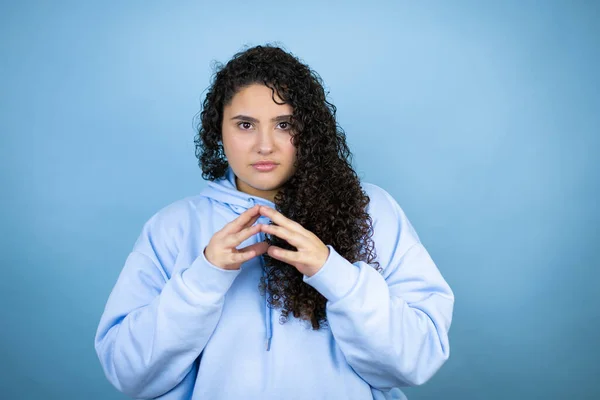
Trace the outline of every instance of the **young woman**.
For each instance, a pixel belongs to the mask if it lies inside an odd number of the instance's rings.
[[[109,297],[95,337],[95,347],[106,376],[117,389],[135,398],[185,399],[341,399],[354,400],[404,398],[398,387],[421,384],[431,378],[449,356],[448,334],[455,298],[398,203],[382,188],[359,180],[350,163],[351,155],[342,130],[336,125],[335,107],[327,101],[320,77],[295,57],[275,46],[258,46],[239,53],[218,71],[204,102],[195,150],[208,186],[202,193],[172,203],[152,216],[144,226]]]

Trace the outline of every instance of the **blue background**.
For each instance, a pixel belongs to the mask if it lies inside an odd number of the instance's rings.
[[[599,212],[600,88],[600,5],[592,1],[466,1],[324,2],[305,0],[301,2],[163,2],[151,1],[103,2],[1,2],[0,10],[0,251],[1,272],[0,287],[0,387],[3,399],[124,399],[105,379],[93,347],[93,337],[107,297],[144,222],[158,209],[185,196],[196,194],[205,186],[194,155],[195,118],[212,74],[211,60],[225,62],[244,46],[278,41],[322,75],[355,156],[354,164],[361,177],[388,190],[400,203],[456,295],[450,359],[430,383],[405,390],[410,399],[598,399],[600,300]]]

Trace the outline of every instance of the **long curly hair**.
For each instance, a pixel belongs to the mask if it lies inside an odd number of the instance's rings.
[[[372,221],[366,209],[370,199],[361,187],[359,179],[351,165],[352,155],[346,142],[345,134],[336,121],[336,107],[327,100],[321,77],[293,55],[273,44],[248,48],[234,55],[226,65],[216,64],[216,70],[204,101],[195,139],[196,154],[205,179],[214,180],[224,176],[228,167],[221,141],[223,109],[239,90],[252,84],[263,84],[272,89],[275,102],[275,93],[292,108],[292,141],[297,153],[295,173],[280,189],[274,200],[277,210],[316,235],[326,244],[332,245],[341,256],[352,263],[363,260],[381,272],[372,238],[373,232]],[[315,331],[327,322],[325,307],[327,299],[311,286],[303,282],[303,275],[294,267],[265,254],[263,256],[266,274],[259,283],[260,294],[268,293],[267,300],[270,306],[281,310],[280,322],[285,323],[290,315],[310,322]],[[297,250],[284,240],[267,234],[267,242],[285,249]]]

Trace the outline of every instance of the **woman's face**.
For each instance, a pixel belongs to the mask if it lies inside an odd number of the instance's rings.
[[[293,145],[291,139],[291,126],[290,121],[293,110],[291,106],[287,104],[278,104],[273,101],[273,91],[268,87],[261,84],[254,84],[240,89],[223,109],[222,139],[225,156],[236,176],[237,190],[273,201],[279,189],[295,173],[296,149]],[[282,102],[275,92],[275,98],[278,103]],[[259,162],[267,162],[272,163],[261,166]]]

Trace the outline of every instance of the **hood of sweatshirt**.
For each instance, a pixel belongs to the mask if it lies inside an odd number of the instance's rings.
[[[228,168],[225,176],[214,181],[209,181],[207,186],[201,193],[202,196],[208,197],[229,207],[234,215],[234,219],[256,204],[264,205],[275,209],[275,204],[269,200],[242,192],[238,190],[235,180],[235,175],[231,167]],[[267,297],[265,294],[265,299],[266,319],[265,324],[266,330],[265,347],[269,352],[272,335],[272,310],[268,304]],[[270,224],[270,219],[262,215],[257,221],[257,223],[266,224]],[[263,267],[263,274],[266,280],[266,272],[264,266],[264,262],[262,257],[258,257]],[[259,234],[259,241],[265,241],[265,235],[261,231]]]
[[[207,186],[201,193],[202,196],[209,197],[226,205],[237,215],[239,215],[256,204],[259,204],[275,208],[275,204],[269,200],[242,192],[238,190],[235,181],[235,174],[229,166],[225,176],[214,181],[209,181]],[[265,220],[269,221],[267,217],[261,217],[258,221]]]

